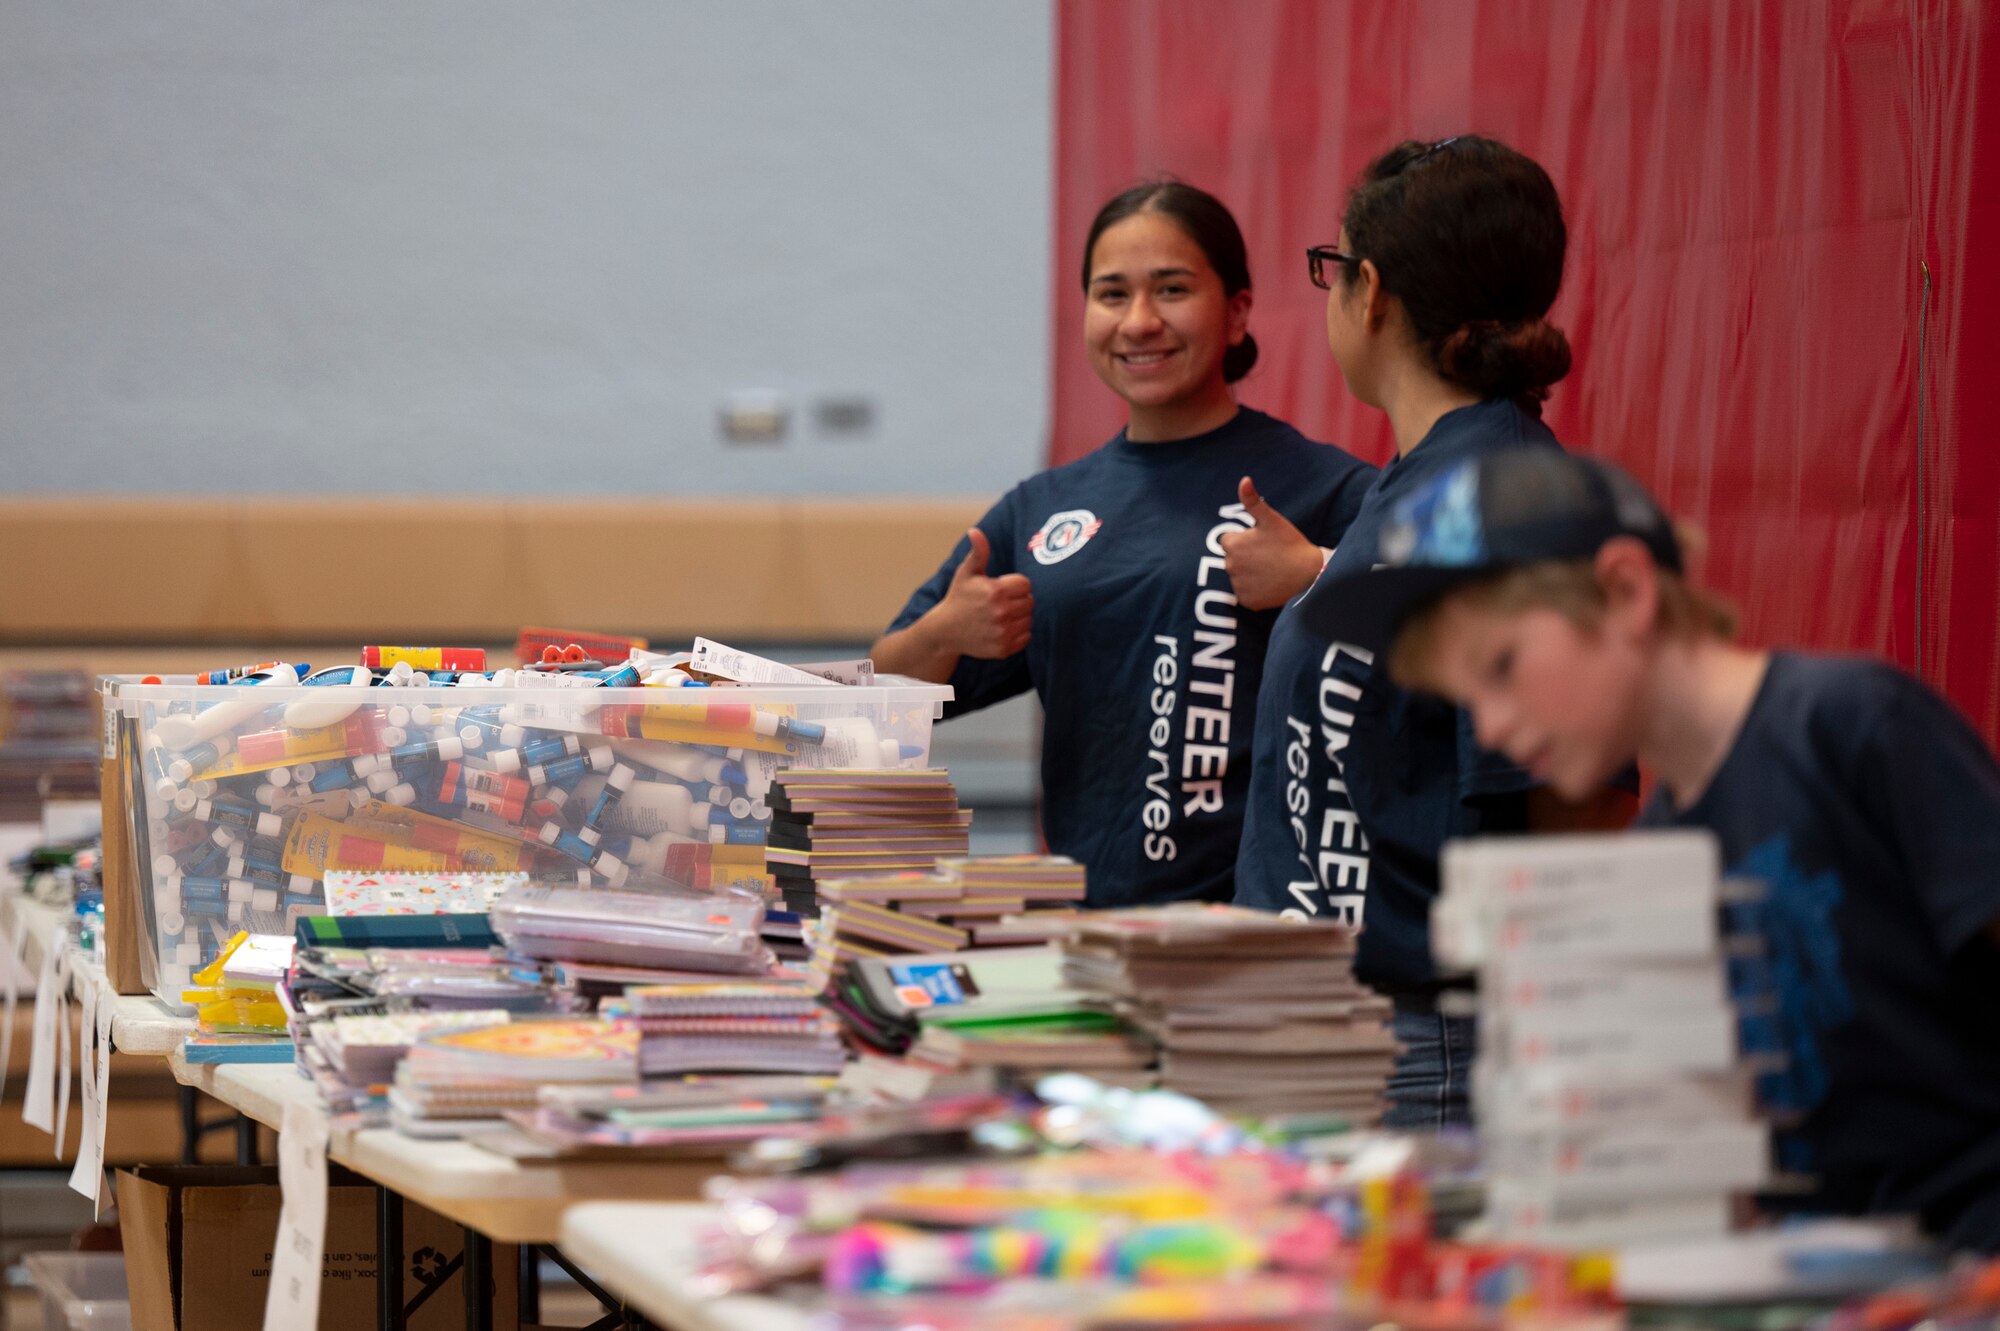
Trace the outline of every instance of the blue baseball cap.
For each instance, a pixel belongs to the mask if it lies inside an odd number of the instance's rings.
[[[1387,650],[1406,618],[1455,588],[1505,570],[1535,563],[1592,559],[1608,540],[1626,535],[1643,541],[1660,567],[1679,574],[1683,567],[1681,550],[1669,519],[1643,487],[1615,465],[1548,447],[1520,447],[1485,453],[1453,466],[1401,501],[1381,529],[1375,567],[1333,579],[1310,594],[1299,608],[1308,626],[1327,638],[1377,652]]]

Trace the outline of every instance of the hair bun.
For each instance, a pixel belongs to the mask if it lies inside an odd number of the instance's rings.
[[[1254,337],[1246,333],[1242,340],[1225,351],[1222,363],[1222,373],[1225,382],[1233,384],[1246,377],[1257,362],[1259,350]]]
[[[1573,365],[1567,335],[1543,318],[1515,323],[1486,320],[1469,321],[1445,338],[1437,351],[1438,365],[1446,378],[1479,394],[1483,398],[1524,398],[1539,401],[1545,398],[1550,386],[1564,377]]]

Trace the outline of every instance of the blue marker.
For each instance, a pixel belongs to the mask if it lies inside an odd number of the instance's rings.
[[[600,834],[604,824],[612,815],[633,783],[635,776],[634,768],[619,762],[611,770],[601,791],[583,819],[584,828]]]
[[[502,732],[507,729],[500,720],[500,707],[496,705],[464,708],[459,715],[459,738],[468,750],[502,747]]]
[[[260,835],[279,836],[283,830],[282,820],[273,813],[257,811],[254,806],[240,805],[233,801],[224,804],[219,799],[199,801],[194,812],[200,820],[228,828],[237,828],[253,831]]]
[[[612,752],[608,746],[597,746],[582,754],[564,758],[548,765],[528,768],[527,776],[532,785],[555,785],[571,790],[589,770],[606,771],[613,765]]]
[[[578,672],[583,678],[595,678],[601,687],[612,688],[636,687],[641,682],[641,674],[637,667],[628,661],[620,666],[602,671]]]
[[[373,683],[372,674],[366,667],[354,665],[343,665],[326,668],[302,678],[299,682],[307,686],[364,685]]]
[[[182,901],[190,907],[198,905],[219,906],[227,900],[227,883],[220,878],[183,876],[180,881]]]
[[[525,744],[520,747],[493,752],[488,760],[493,771],[510,774],[524,767],[544,766],[581,752],[582,747],[578,735],[551,736]]]
[[[315,775],[310,784],[310,789],[318,795],[346,789],[353,785],[357,775],[349,766],[340,766],[336,765],[319,772]]]

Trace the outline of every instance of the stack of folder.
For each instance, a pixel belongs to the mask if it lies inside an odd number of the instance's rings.
[[[1202,1100],[1221,1112],[1257,1116],[1308,1112],[1341,1114],[1357,1125],[1376,1121],[1397,1046],[1387,1027],[1391,1004],[1353,978],[1354,932],[1332,921],[1299,921],[1229,906],[1179,902],[1173,905],[1080,913],[1070,923],[1062,944],[1064,981],[1090,994],[1153,1038],[1160,1051],[1160,1085]]]

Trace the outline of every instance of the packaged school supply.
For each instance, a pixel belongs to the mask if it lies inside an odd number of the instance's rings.
[[[1697,1238],[1727,1232],[1736,1197],[1770,1178],[1769,1127],[1757,1113],[1753,1085],[1763,1061],[1746,1037],[1768,1005],[1757,936],[1724,927],[1732,900],[1757,895],[1755,888],[1721,880],[1716,842],[1704,831],[1477,839],[1447,845],[1434,936],[1442,964],[1475,965],[1480,978],[1481,1053],[1474,1088],[1488,1177],[1486,1226],[1506,1240],[1603,1245]]]
[[[493,922],[509,949],[520,955],[556,960],[759,975],[769,970],[774,960],[760,941],[763,903],[747,894],[647,893],[555,888],[522,888],[508,892],[494,905]]]
[[[509,888],[528,885],[530,879],[526,873],[431,873],[331,870],[325,874],[324,887],[328,913],[337,916],[362,915],[420,915],[488,913],[496,899]]]

